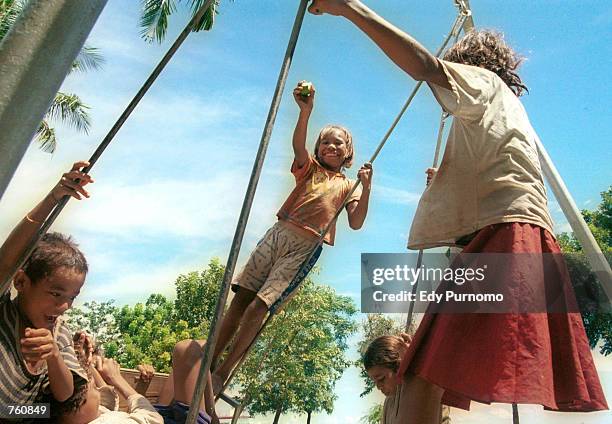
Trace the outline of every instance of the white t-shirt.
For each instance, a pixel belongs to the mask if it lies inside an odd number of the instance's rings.
[[[440,61],[451,85],[451,90],[433,84],[429,84],[437,100],[446,111],[454,116],[442,161],[437,173],[421,198],[411,227],[408,244],[409,249],[419,249],[455,244],[456,240],[488,225],[506,222],[522,222],[538,225],[552,233],[553,224],[547,206],[547,198],[535,141],[537,136],[530,123],[522,104],[516,96],[497,75],[483,68],[444,61]]]
[[[116,411],[110,410],[103,406],[100,406],[100,415],[89,424],[163,424],[164,421],[162,417],[145,397],[139,394],[133,394],[127,398],[128,408],[128,412]]]

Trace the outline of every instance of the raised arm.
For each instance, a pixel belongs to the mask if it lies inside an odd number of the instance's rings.
[[[373,170],[370,162],[364,164],[358,172],[358,176],[362,184],[362,193],[359,200],[348,203],[346,207],[350,229],[357,230],[362,227],[368,212],[369,200],[371,189],[371,182]]]
[[[382,18],[358,0],[314,0],[308,10],[314,14],[321,14],[326,13],[338,16],[343,16],[354,24],[376,43],[391,60],[414,79],[435,84],[446,88],[450,88],[448,80],[439,62],[432,54],[413,38]]]
[[[294,98],[300,110],[293,136],[293,146],[295,162],[300,169],[302,167],[307,163],[309,155],[306,146],[307,130],[309,118],[313,108],[315,92],[313,85],[310,91],[310,95],[306,96],[302,95],[302,90],[299,82],[293,92]]]
[[[0,291],[3,291],[8,288],[8,279],[12,277],[9,275],[26,249],[30,241],[40,228],[42,224],[51,212],[57,203],[63,196],[68,195],[80,200],[83,197],[89,197],[89,193],[85,190],[83,186],[93,181],[90,176],[81,172],[80,169],[88,165],[88,162],[76,162],[70,171],[64,174],[55,186],[17,225],[0,248],[0,284],[2,284]],[[78,178],[79,182],[75,182]]]

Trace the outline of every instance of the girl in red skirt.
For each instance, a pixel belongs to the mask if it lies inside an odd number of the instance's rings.
[[[369,36],[398,66],[415,79],[427,82],[440,105],[454,117],[441,166],[420,200],[410,232],[409,249],[420,249],[449,245],[465,245],[464,253],[559,253],[560,249],[552,234],[552,225],[536,145],[536,134],[518,97],[527,89],[516,72],[521,61],[499,34],[487,31],[472,31],[448,51],[443,60],[438,60],[415,40],[380,17],[358,0],[314,0],[309,10],[316,14],[327,13],[345,17]],[[608,409],[593,362],[580,313],[535,313],[455,314],[426,314],[402,361],[398,374],[403,386],[399,415],[404,423],[433,424],[439,420],[440,403],[468,409],[471,401],[540,404],[548,409],[560,411],[591,411]],[[512,282],[507,291],[517,297],[524,285],[545,287],[542,273],[528,276],[532,280]],[[555,275],[567,275],[561,263]]]

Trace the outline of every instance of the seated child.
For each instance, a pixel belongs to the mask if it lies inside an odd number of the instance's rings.
[[[383,407],[382,418],[382,424],[400,424],[405,422],[399,414],[401,403],[407,400],[402,398],[405,394],[403,389],[404,381],[400,382],[397,375],[400,365],[401,360],[405,353],[411,340],[409,334],[402,334],[399,336],[381,336],[372,341],[368,347],[363,357],[363,363],[365,370],[376,386],[386,397]],[[449,412],[450,408],[441,404],[441,424],[450,424]]]
[[[253,252],[232,287],[236,293],[222,322],[219,338],[213,357],[214,365],[238,329],[227,356],[212,375],[216,395],[221,389],[223,384],[255,336],[269,308],[278,300],[307,259],[317,246],[317,240],[330,222],[353,186],[353,182],[344,175],[343,170],[351,166],[355,154],[351,135],[347,129],[334,125],[324,127],[319,134],[314,149],[314,155],[310,155],[306,148],[307,126],[314,103],[315,90],[311,88],[309,95],[304,96],[302,87],[299,83],[292,93],[300,111],[293,136],[294,159],[291,170],[296,180],[296,186],[277,214],[278,222],[266,233]],[[371,164],[367,163],[357,172],[363,187],[354,192],[347,201],[346,207],[350,227],[355,230],[360,229],[366,217],[371,186],[372,169]],[[323,240],[330,245],[334,244],[335,222]]]
[[[157,405],[153,405],[144,397],[144,393],[138,393],[121,375],[119,366],[115,360],[104,359],[92,353],[94,349],[89,337],[84,332],[78,332],[74,338],[76,350],[84,367],[88,369],[92,377],[85,401],[77,411],[64,414],[60,420],[62,424],[73,424],[88,423],[97,424],[110,423],[183,424],[189,412],[189,407],[198,375],[203,341],[187,340],[176,343],[172,357],[172,370],[160,392]],[[214,400],[209,383],[203,404],[206,412],[200,411],[197,418],[197,424],[220,424],[214,409]],[[155,370],[149,365],[139,365],[140,379],[149,382]],[[117,393],[128,401],[128,412],[118,411],[119,400]]]
[[[0,371],[0,405],[27,405],[36,402],[47,402],[51,399],[64,403],[86,387],[87,377],[76,358],[70,333],[61,315],[69,309],[84,283],[88,267],[84,256],[73,241],[69,237],[56,233],[49,233],[44,236],[23,266],[14,276],[10,275],[27,248],[29,242],[60,199],[64,196],[71,196],[77,199],[90,196],[83,187],[94,180],[79,170],[88,163],[78,161],[72,168],[49,193],[15,228],[0,248],[0,282],[4,282],[0,296],[0,313],[3,318],[0,322],[0,356],[2,360]],[[18,294],[11,299],[9,288],[11,279]]]
[[[79,424],[83,423],[100,424],[108,423],[117,424],[163,424],[164,420],[142,393],[138,393],[121,375],[119,365],[115,360],[93,355],[75,340],[75,349],[80,355],[81,363],[88,371],[91,377],[88,387],[78,407],[71,410],[64,408],[57,421],[62,424]],[[154,372],[153,367],[140,365],[138,368],[141,373],[140,378],[149,382]],[[119,394],[127,400],[128,406],[128,412],[119,411]],[[87,339],[85,345],[91,346],[88,337],[82,333],[76,333]]]

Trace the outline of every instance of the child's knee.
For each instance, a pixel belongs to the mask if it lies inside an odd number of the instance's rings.
[[[203,354],[203,348],[205,344],[205,340],[197,340],[189,339],[177,342],[174,348],[173,355],[174,360],[178,360],[186,362],[193,362],[200,359]]]

